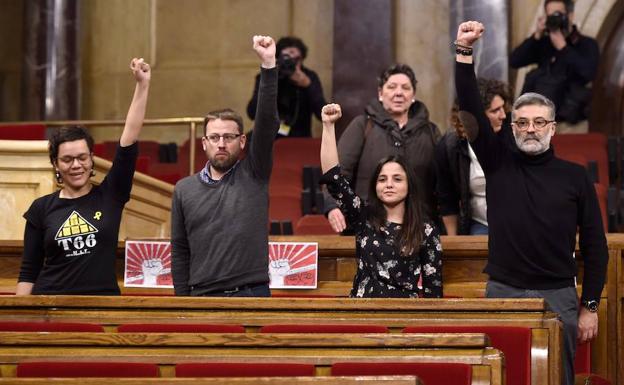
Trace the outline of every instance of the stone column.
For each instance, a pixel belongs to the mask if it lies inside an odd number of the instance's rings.
[[[78,50],[79,12],[78,0],[25,0],[24,5],[24,49],[22,91],[22,120],[44,120],[77,119],[79,115],[79,92],[80,66]]]
[[[477,76],[496,79],[509,83],[508,67],[509,37],[509,7],[508,0],[451,0],[450,7],[451,11],[450,20],[450,26],[451,42],[456,39],[458,25],[463,21],[474,20],[482,22],[486,28],[486,32],[478,43],[474,52],[475,66]]]
[[[335,0],[334,5],[333,84],[333,100],[341,105],[343,114],[336,127],[338,136],[355,116],[362,114],[369,101],[377,95],[377,78],[381,71],[393,62],[394,55],[393,42],[393,13],[391,0]]]

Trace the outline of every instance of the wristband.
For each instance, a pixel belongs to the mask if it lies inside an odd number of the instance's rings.
[[[457,46],[455,51],[456,53],[457,54],[463,56],[472,56],[473,52],[472,48],[466,49],[468,48],[464,48]]]

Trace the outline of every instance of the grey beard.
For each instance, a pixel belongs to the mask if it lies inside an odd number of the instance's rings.
[[[539,142],[539,147],[534,144],[529,144],[524,141],[528,138],[526,137],[522,138],[518,136],[514,132],[514,136],[517,147],[523,152],[529,155],[537,155],[541,154],[545,152],[549,149],[550,145],[550,141],[552,136],[550,133],[541,138],[534,136],[533,137]]]

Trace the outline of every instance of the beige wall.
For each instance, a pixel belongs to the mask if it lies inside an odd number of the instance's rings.
[[[306,64],[320,75],[328,101],[332,95],[333,0],[82,0],[81,39],[82,78],[81,112],[84,119],[124,119],[133,89],[133,82],[127,67],[132,56],[142,56],[153,63],[153,80],[147,116],[151,118],[193,116],[202,116],[211,109],[228,106],[245,115],[245,124],[248,129],[252,122],[246,118],[246,104],[251,94],[258,63],[251,49],[251,36],[258,32],[276,37],[291,34],[301,37],[310,49]],[[449,49],[449,0],[395,0],[395,46],[396,60],[410,64],[415,70],[419,82],[417,95],[430,108],[432,120],[445,130],[452,96],[452,56]],[[2,104],[1,112],[3,120],[17,120],[19,116],[23,1],[0,1],[0,36],[11,36],[0,41],[0,81]],[[510,46],[515,47],[530,34],[537,16],[541,10],[543,0],[511,0]],[[593,37],[598,33],[604,19],[616,0],[578,0],[576,18],[584,31]],[[157,127],[144,130],[143,139],[184,142],[187,134],[187,128]],[[116,139],[121,129],[102,128],[95,131],[98,139]],[[320,126],[314,118],[316,136]]]
[[[230,107],[244,115],[246,128],[251,128],[251,122],[246,116],[246,105],[252,93],[254,78],[259,68],[259,62],[251,47],[251,37],[255,34],[267,34],[276,38],[291,34],[301,37],[309,47],[309,56],[305,64],[318,72],[325,87],[325,96],[330,97],[332,45],[333,1],[277,0],[247,0],[243,1],[221,0],[132,0],[88,0],[83,2],[83,30],[85,37],[83,44],[83,117],[87,119],[124,118],[133,88],[127,65],[132,56],[140,55],[152,62],[153,77],[147,116],[151,118],[191,116],[202,116],[212,109]],[[142,138],[182,142],[187,132],[168,128],[157,128],[143,133]],[[100,128],[96,135],[103,137],[117,136],[118,132]]]
[[[418,81],[417,88],[417,98],[426,104],[430,112],[431,120],[437,124],[443,132],[448,126],[448,112],[451,106],[453,92],[453,84],[449,81],[453,72],[453,58],[451,54],[449,38],[449,0],[397,0],[395,4],[396,25],[395,34],[395,52],[396,60],[410,65],[414,70]]]
[[[20,1],[6,1],[0,1],[0,110],[0,120],[11,121],[19,120],[20,115],[20,89],[22,58],[22,23],[23,3]]]

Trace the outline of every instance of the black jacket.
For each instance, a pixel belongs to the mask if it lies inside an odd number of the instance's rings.
[[[470,159],[468,151],[468,143],[466,138],[459,137],[454,130],[449,130],[442,138],[436,147],[435,153],[436,175],[436,190],[439,207],[439,212],[440,216],[458,215],[457,235],[469,235],[472,215],[470,200],[471,195],[469,183],[470,173]]]
[[[339,139],[337,146],[342,173],[350,180],[356,192],[361,198],[366,200],[368,196],[370,180],[379,161],[387,156],[400,155],[405,158],[407,163],[414,171],[424,211],[431,219],[437,219],[437,212],[434,195],[435,183],[434,149],[441,136],[439,129],[434,123],[429,120],[429,113],[427,108],[422,102],[417,101],[411,105],[408,114],[408,122],[403,128],[389,115],[378,100],[374,99],[366,107],[363,115],[359,115],[352,120]],[[326,213],[336,207],[335,203],[330,195],[326,193],[325,206]]]
[[[278,82],[278,110],[280,121],[285,124],[291,127],[288,137],[311,137],[311,118],[313,113],[319,120],[321,117],[321,109],[326,103],[324,97],[322,87],[318,76],[314,71],[302,66],[302,71],[309,77],[311,82],[309,86],[305,88],[300,87],[294,84],[287,78],[280,78]],[[258,93],[259,75],[256,75],[255,85],[252,97],[247,106],[247,113],[250,119],[255,120]]]
[[[537,92],[551,99],[557,107],[557,120],[568,121],[572,123],[587,118],[587,109],[592,95],[586,85],[594,80],[597,71],[600,54],[598,44],[594,39],[580,34],[574,25],[572,33],[566,38],[567,43],[566,47],[559,51],[553,46],[548,36],[543,36],[539,41],[532,37],[528,38],[510,54],[509,63],[512,68],[518,68],[537,63],[538,68],[527,74],[523,87],[522,92]]]

